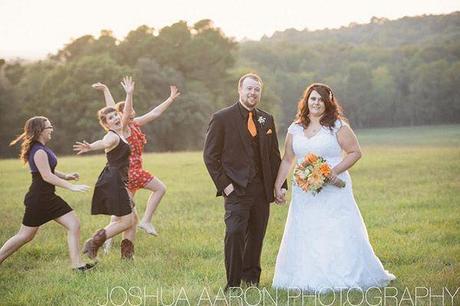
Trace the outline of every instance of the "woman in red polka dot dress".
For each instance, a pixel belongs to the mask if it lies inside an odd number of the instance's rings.
[[[147,171],[143,169],[142,162],[142,157],[143,149],[146,139],[145,135],[140,128],[144,125],[158,118],[175,100],[180,94],[176,86],[170,86],[170,94],[169,98],[146,114],[137,117],[133,108],[131,112],[131,120],[128,126],[127,139],[131,147],[131,151],[129,173],[128,188],[133,198],[136,191],[142,188],[152,191],[149,197],[143,217],[137,226],[149,234],[157,236],[159,234],[152,223],[152,217],[166,191],[166,187],[164,183],[152,175]],[[92,84],[93,88],[103,91],[106,105],[114,107],[121,113],[124,107],[124,102],[115,103],[113,98],[107,86],[101,83]]]

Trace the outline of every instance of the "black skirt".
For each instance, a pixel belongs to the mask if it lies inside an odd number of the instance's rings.
[[[101,173],[96,183],[92,199],[91,215],[95,215],[99,214],[121,216],[130,214],[132,211],[130,197],[126,188],[126,183],[122,178],[120,171],[117,167],[106,166]]]
[[[72,208],[60,197],[53,193],[28,192],[25,197],[24,201],[25,207],[25,212],[22,224],[26,226],[33,227],[41,226],[49,221],[60,217],[72,211]]]

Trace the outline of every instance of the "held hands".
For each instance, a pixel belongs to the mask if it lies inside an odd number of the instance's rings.
[[[133,94],[135,82],[133,81],[131,76],[127,76],[125,77],[124,77],[121,83],[121,84],[124,89],[127,95],[128,94]]]
[[[283,205],[286,203],[286,199],[285,199],[287,191],[285,188],[276,188],[276,186],[274,191],[275,195],[275,203],[279,205]]]
[[[95,83],[91,85],[92,87],[93,88],[97,90],[104,91],[108,89],[108,87],[104,84],[100,82],[96,82],[98,83]]]
[[[76,151],[78,155],[91,151],[91,147],[89,143],[84,140],[83,142],[78,142],[77,140],[76,144],[73,145],[73,151]]]
[[[74,180],[78,181],[80,177],[79,173],[75,172],[71,173],[66,174],[64,179],[67,180]]]
[[[178,90],[178,89],[175,85],[171,85],[170,88],[170,97],[173,101],[174,100],[181,94]]]

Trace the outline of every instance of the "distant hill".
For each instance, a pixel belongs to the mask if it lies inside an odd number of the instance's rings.
[[[300,31],[293,29],[288,29],[284,31],[277,31],[270,37],[265,37],[260,40],[264,42],[285,42],[306,45],[335,42],[356,45],[375,45],[387,48],[401,46],[409,44],[423,44],[460,39],[460,12],[455,12],[448,15],[426,15],[414,17],[406,17],[395,20],[390,20],[386,18],[373,17],[368,24],[359,24],[353,23],[346,27],[342,27],[338,29],[329,29],[310,31],[307,29]]]
[[[345,27],[312,31],[290,29],[275,33],[270,37],[264,37],[259,41],[250,41],[239,44],[238,70],[255,70],[263,76],[267,86],[266,97],[272,110],[279,108],[279,119],[284,127],[293,118],[296,111],[296,104],[306,86],[313,82],[324,82],[332,87],[342,103],[346,114],[356,127],[398,126],[452,123],[460,123],[460,11],[445,15],[428,15],[390,20],[383,18],[373,17],[369,24],[351,24]]]

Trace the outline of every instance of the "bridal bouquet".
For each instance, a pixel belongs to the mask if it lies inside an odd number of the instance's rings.
[[[294,170],[294,174],[295,182],[300,188],[306,192],[311,192],[315,195],[320,192],[324,185],[328,183],[329,181],[328,177],[331,172],[331,168],[323,157],[316,155],[312,153],[308,153],[305,157],[303,161],[299,164],[297,164]],[[345,181],[338,179],[338,183],[336,186],[341,188],[345,187]]]

